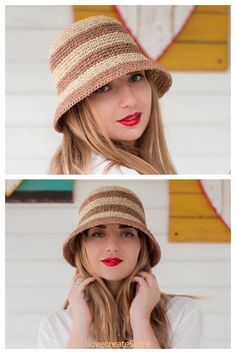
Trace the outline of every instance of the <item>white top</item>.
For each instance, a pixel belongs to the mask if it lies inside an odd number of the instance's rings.
[[[200,344],[203,330],[203,316],[200,308],[196,301],[187,297],[175,296],[169,300],[167,313],[171,326],[170,343],[170,347],[176,349],[186,348],[191,349],[200,348]],[[43,318],[39,326],[38,337],[38,348],[57,348],[61,349],[65,347],[69,337],[70,328],[72,327],[72,318],[70,309],[65,310],[61,310],[55,313],[50,313]]]
[[[110,160],[106,160],[103,156],[97,154],[93,154],[91,165],[91,169],[89,173],[97,175],[97,174],[126,175],[130,175],[130,174],[134,175],[138,175],[140,174],[136,171],[132,169],[126,167],[122,165],[121,166],[117,166],[108,167],[111,161]],[[107,166],[108,168],[106,171]]]

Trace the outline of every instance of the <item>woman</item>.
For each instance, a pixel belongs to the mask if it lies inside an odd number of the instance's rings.
[[[150,270],[160,261],[161,251],[155,238],[146,226],[144,209],[142,203],[134,193],[125,188],[117,186],[109,186],[97,189],[88,196],[80,207],[80,219],[78,227],[71,233],[64,243],[63,252],[65,259],[76,268],[76,273],[73,278],[67,301],[63,310],[47,315],[42,321],[39,328],[38,347],[43,348],[99,348],[103,347],[116,348],[199,348],[202,331],[202,316],[201,312],[193,299],[189,297],[168,295],[160,291],[156,277]]]
[[[74,23],[58,35],[51,48],[49,56],[50,69],[55,80],[59,97],[59,101],[55,116],[54,126],[57,131],[63,133],[63,139],[51,162],[50,173],[58,174],[173,174],[175,170],[171,161],[165,139],[159,104],[159,100],[170,88],[172,81],[170,74],[154,62],[142,54],[141,50],[127,30],[115,19],[104,16],[94,16]]]

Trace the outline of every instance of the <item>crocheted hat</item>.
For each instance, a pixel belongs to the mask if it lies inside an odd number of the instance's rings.
[[[71,247],[74,240],[81,235],[82,232],[92,227],[100,225],[113,224],[112,223],[130,226],[143,232],[147,237],[149,241],[149,247],[150,263],[152,267],[156,265],[159,262],[161,254],[160,246],[153,235],[148,229],[146,225],[145,214],[143,206],[139,198],[131,191],[129,189],[118,186],[107,186],[99,188],[94,191],[85,199],[80,208],[79,213],[79,223],[75,230],[68,236],[63,245],[63,253],[64,257],[71,265],[75,267],[75,262],[73,248]]]
[[[50,69],[55,80],[59,98],[58,106],[55,114],[54,127],[58,132],[62,131],[62,125],[61,118],[66,111],[102,86],[125,74],[136,71],[151,70],[151,74],[156,85],[158,96],[161,98],[170,87],[172,82],[171,75],[156,63],[144,55],[133,38],[126,29],[118,21],[113,18],[105,16],[92,16],[74,23],[61,32],[59,34],[52,45],[49,54],[49,59]]]

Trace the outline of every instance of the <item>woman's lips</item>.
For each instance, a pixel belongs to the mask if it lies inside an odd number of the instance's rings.
[[[123,260],[117,257],[113,257],[115,258],[110,258],[102,259],[101,262],[102,262],[106,265],[110,267],[115,266],[120,264]]]
[[[117,120],[117,122],[122,124],[126,126],[132,126],[136,125],[140,122],[141,118],[141,112],[136,112],[134,113],[129,115],[119,120]]]

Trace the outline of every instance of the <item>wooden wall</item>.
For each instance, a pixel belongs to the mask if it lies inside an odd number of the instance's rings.
[[[230,348],[230,245],[225,243],[221,244],[187,243],[168,243],[168,217],[169,199],[168,192],[169,186],[167,181],[85,181],[76,181],[75,190],[75,204],[8,204],[6,209],[6,348],[35,348],[37,333],[37,329],[40,319],[47,313],[61,308],[67,293],[73,271],[71,267],[65,263],[62,257],[62,244],[67,235],[73,230],[77,223],[78,208],[81,202],[91,190],[101,185],[116,184],[125,186],[137,193],[143,202],[146,212],[147,224],[159,241],[162,249],[162,259],[159,265],[154,268],[160,286],[163,291],[180,294],[188,294],[206,296],[205,300],[200,301],[204,315],[204,336],[201,348]]]
[[[58,32],[72,22],[73,18],[72,6],[6,6],[6,153],[6,174],[42,174],[47,173],[50,158],[61,141],[61,134],[55,133],[52,126],[57,100],[55,85],[50,74],[47,60],[49,47]],[[230,71],[225,72],[173,72],[173,86],[169,92],[161,101],[161,106],[168,144],[178,173],[222,174],[230,172]]]

